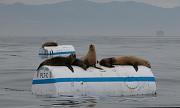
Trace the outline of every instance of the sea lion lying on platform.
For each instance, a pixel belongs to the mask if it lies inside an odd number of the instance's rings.
[[[147,67],[150,68],[151,68],[151,66],[149,62],[150,61],[148,61],[144,59],[133,56],[117,56],[119,57],[104,58],[101,60],[100,61],[100,65],[107,67],[115,67],[112,65],[129,65],[133,66],[136,71],[138,71],[138,65],[142,65]]]
[[[76,59],[76,55],[74,54],[72,54],[66,57],[63,57],[59,56],[48,59],[42,62],[39,66],[37,70],[40,70],[38,69],[44,65],[53,66],[67,66],[73,73],[74,71],[71,65],[73,64]]]
[[[96,58],[96,52],[95,45],[91,44],[90,46],[89,44],[89,49],[86,55],[80,59],[88,66],[86,67],[94,67],[98,69],[102,69],[101,70],[103,69],[99,67],[96,67],[96,61],[97,63]]]
[[[45,42],[42,46],[42,48],[49,46],[57,46],[59,45],[55,42]]]

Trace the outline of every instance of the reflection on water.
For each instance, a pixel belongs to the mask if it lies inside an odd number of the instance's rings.
[[[64,107],[64,106],[69,107],[78,107],[82,106],[91,107],[95,107],[97,102],[98,98],[92,97],[82,97],[84,96],[77,97],[69,96],[71,97],[67,96],[62,96],[54,98],[48,98],[46,97],[42,98],[42,96],[40,97],[36,97],[42,99],[43,102],[44,100],[44,104],[39,106],[50,107],[59,107],[57,106],[61,107],[59,106]]]
[[[156,98],[156,96],[148,95],[144,95],[146,96],[131,96],[111,97],[107,96],[101,97],[82,97],[84,96],[76,97],[68,97],[64,96],[55,98],[47,98],[43,100],[44,102],[44,104],[40,106],[48,107],[46,106],[51,107],[55,107],[59,106],[64,107],[96,107],[100,105],[98,104],[106,104],[114,106],[113,105],[115,104],[120,105],[126,103],[130,103],[134,102],[136,103],[140,103],[144,101],[153,100],[151,99]],[[42,96],[41,99],[43,99]]]
[[[15,37],[7,38],[5,37],[0,39],[0,106],[4,108],[6,107],[11,108],[17,108],[22,107],[35,108],[39,107],[43,108],[56,107],[93,107],[103,108],[108,107],[112,108],[125,107],[134,107],[163,106],[180,106],[180,87],[178,86],[180,82],[180,75],[179,71],[180,67],[180,49],[180,37],[147,37],[124,37],[116,36],[112,37],[108,36],[102,37],[98,37],[94,36],[94,37],[33,37],[29,37],[13,38]],[[107,57],[119,55],[133,55],[142,57],[147,59],[151,62],[152,66],[152,70],[156,77],[157,83],[157,96],[148,95],[138,96],[111,97],[107,96],[101,97],[93,96],[95,97],[83,96],[76,97],[72,96],[60,96],[55,98],[45,97],[40,97],[32,95],[31,90],[32,75],[38,66],[45,58],[39,57],[38,52],[40,47],[42,43],[49,40],[54,40],[61,44],[71,44],[75,47],[77,55],[84,55],[87,51],[89,44],[94,43],[96,46],[97,54],[97,58],[100,59],[103,57]],[[91,38],[91,40],[88,39]]]

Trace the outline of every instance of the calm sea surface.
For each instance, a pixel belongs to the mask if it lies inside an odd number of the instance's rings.
[[[64,107],[62,108],[75,107],[109,108],[130,107],[165,106],[180,106],[180,37],[140,37],[128,37],[114,36],[102,37],[93,36],[89,37],[85,36],[80,37],[76,36],[76,37],[65,36],[63,37],[0,37],[0,107],[7,108],[49,108]],[[38,51],[41,45],[44,41],[56,41],[60,44],[70,44],[74,45],[78,55],[82,55],[86,53],[88,49],[88,45],[92,43],[96,44],[97,56],[99,60],[103,57],[108,57],[118,55],[133,55],[145,58],[151,62],[152,66],[152,70],[157,80],[157,96],[139,96],[117,97],[110,97],[106,96],[102,97],[59,97],[55,98],[41,97],[37,97],[32,95],[31,88],[32,75],[35,70],[43,59],[38,56]]]

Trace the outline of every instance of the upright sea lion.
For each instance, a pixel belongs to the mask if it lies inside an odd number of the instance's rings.
[[[87,70],[88,66],[81,60],[77,58],[76,59],[72,64],[72,65],[81,67],[82,68],[85,70]]]
[[[42,48],[49,46],[57,46],[59,45],[55,42],[45,42],[42,46]]]
[[[94,67],[100,69],[102,69],[100,67],[96,67],[96,52],[95,45],[91,44],[90,46],[89,44],[89,49],[86,55],[80,59],[89,67],[91,67],[89,66]]]
[[[149,62],[150,61],[148,61],[144,59],[133,56],[119,56],[117,57],[105,58],[100,61],[100,65],[108,67],[115,67],[112,65],[129,65],[133,66],[136,71],[138,71],[138,65],[142,65],[147,67],[150,68],[151,68],[151,66]]]
[[[59,56],[48,59],[42,62],[39,66],[37,70],[40,70],[38,69],[44,65],[53,66],[67,66],[73,73],[74,71],[71,65],[73,64],[73,63],[76,59],[76,55],[74,54],[72,54],[67,57],[63,57]]]

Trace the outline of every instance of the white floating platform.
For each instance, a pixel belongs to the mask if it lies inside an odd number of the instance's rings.
[[[39,55],[49,55],[53,56],[54,55],[67,56],[73,53],[75,54],[75,48],[71,45],[60,45],[56,46],[50,46],[42,48],[40,48],[39,53]]]
[[[152,72],[149,68],[143,66],[139,66],[139,70],[136,72],[132,66],[117,66],[113,68],[108,68],[101,66],[104,70],[101,70],[91,67],[86,71],[85,71],[79,67],[75,66],[73,66],[75,72],[73,74],[67,67],[63,66],[42,66],[38,72],[34,72],[32,83],[32,93],[36,95],[56,96],[65,95],[77,96],[79,95],[98,96],[102,96],[106,95],[111,96],[120,96],[135,95],[152,94],[152,95],[156,93],[156,85],[155,78]]]

